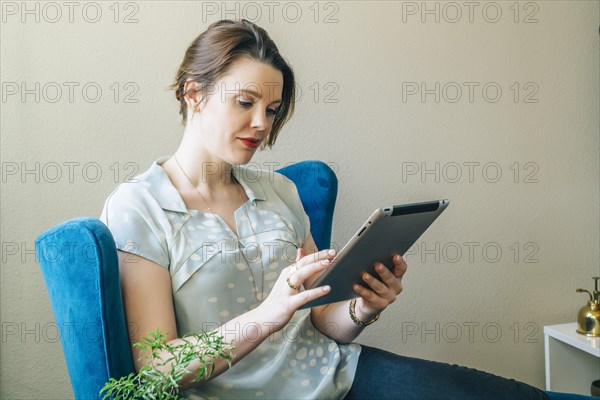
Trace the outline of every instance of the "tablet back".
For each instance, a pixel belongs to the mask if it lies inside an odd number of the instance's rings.
[[[381,262],[389,267],[393,267],[392,258],[394,253],[404,254],[412,246],[449,204],[449,199],[378,208],[339,252],[332,262],[332,266],[327,269],[315,282],[312,287],[331,285],[331,291],[326,295],[304,305],[301,309],[350,299],[358,296],[352,288],[354,282],[366,286],[362,278],[362,273],[367,272],[373,276],[379,277],[374,268],[374,262]]]

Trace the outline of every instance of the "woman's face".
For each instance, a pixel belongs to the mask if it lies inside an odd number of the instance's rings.
[[[190,130],[200,156],[204,161],[221,162],[232,164],[248,164],[261,143],[271,132],[275,114],[281,103],[283,84],[283,76],[280,71],[268,65],[245,58],[242,58],[233,63],[228,73],[219,80],[209,91],[207,98],[200,105],[200,112],[196,112],[189,118],[186,130]]]

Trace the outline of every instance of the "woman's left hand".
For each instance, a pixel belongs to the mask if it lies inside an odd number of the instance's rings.
[[[362,320],[361,315],[367,320],[379,313],[396,300],[396,297],[403,291],[402,278],[407,269],[407,264],[399,254],[395,254],[392,258],[393,267],[391,269],[379,262],[375,263],[375,270],[379,277],[375,277],[368,273],[364,273],[362,277],[366,285],[365,286],[354,284],[353,289],[361,297],[357,300],[356,307],[357,316]]]

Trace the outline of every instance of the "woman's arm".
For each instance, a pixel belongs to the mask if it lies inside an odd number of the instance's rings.
[[[360,334],[364,328],[357,325],[349,318],[348,311],[349,301],[342,302],[313,307],[311,309],[311,320],[316,329],[325,335],[338,342],[343,343],[348,343],[355,339]],[[317,248],[311,233],[301,248],[303,252],[300,256],[316,254]],[[317,277],[306,281],[306,285],[310,286]],[[357,309],[357,317],[366,320],[366,316],[359,314]]]
[[[397,296],[402,290],[401,280],[408,266],[399,254],[391,260],[395,264],[392,272],[382,264],[375,268],[380,277],[376,278],[366,273],[362,276],[366,286],[355,285],[354,290],[360,297],[356,302],[355,313],[357,318],[361,321],[370,321],[374,316],[382,311],[395,300]],[[361,333],[364,327],[358,325],[352,321],[349,311],[350,300],[311,308],[311,321],[318,330],[332,339],[340,343],[350,343]],[[302,248],[304,254],[310,254],[316,250],[316,245],[310,233]],[[306,281],[308,287],[318,276],[314,276]]]
[[[184,343],[177,333],[172,298],[172,291],[169,271],[148,259],[118,250],[121,285],[126,318],[130,327],[130,339],[132,343],[139,342],[141,338],[160,328],[165,333],[167,344],[176,345]],[[323,288],[317,288],[299,293],[291,289],[286,280],[294,272],[294,278],[300,284],[310,277],[321,272],[326,266],[319,262],[312,263],[302,262],[302,272],[296,272],[288,266],[283,270],[269,295],[260,306],[237,317],[217,328],[218,334],[222,335],[227,343],[233,343],[234,364],[246,356],[273,333],[283,328],[300,306],[327,293]],[[193,373],[185,374],[178,383],[182,389],[186,389],[199,386],[207,380],[192,382],[196,375],[195,371],[202,366],[196,359],[190,363],[188,369]],[[131,346],[136,372],[149,362],[141,359],[141,349]],[[216,359],[214,372],[209,379],[215,378],[230,367],[225,360]],[[171,363],[161,367],[154,365],[153,367],[166,372],[171,369]],[[164,360],[171,356],[167,351],[160,354],[160,360]],[[192,343],[197,339],[185,338]],[[198,312],[203,312],[199,307]]]

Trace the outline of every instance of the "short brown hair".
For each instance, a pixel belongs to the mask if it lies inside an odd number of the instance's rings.
[[[201,87],[213,87],[219,79],[227,73],[233,63],[241,57],[246,57],[255,61],[265,63],[280,71],[283,77],[282,102],[277,113],[274,118],[272,129],[267,139],[261,144],[262,150],[266,146],[272,148],[282,127],[292,116],[294,112],[295,94],[295,80],[293,70],[283,58],[275,44],[264,29],[245,19],[240,21],[222,20],[213,23],[191,43],[186,52],[176,75],[175,82],[168,87],[175,91],[175,95],[180,104],[179,112],[182,116],[182,125],[187,122],[187,106],[183,94],[183,89],[186,81],[191,80],[199,83]]]

